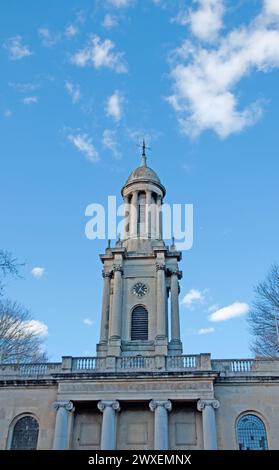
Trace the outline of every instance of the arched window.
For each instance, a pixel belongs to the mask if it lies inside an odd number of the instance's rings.
[[[37,450],[37,443],[39,430],[39,426],[37,421],[34,417],[30,416],[24,416],[18,420],[14,426],[12,435],[11,450]]]
[[[131,340],[148,340],[148,313],[144,306],[136,306],[132,312],[131,331]]]
[[[257,416],[252,414],[246,414],[239,419],[237,425],[237,433],[239,448],[241,450],[268,450],[267,437],[265,425],[261,419]]]

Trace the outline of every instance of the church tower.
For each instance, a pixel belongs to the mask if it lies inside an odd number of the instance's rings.
[[[168,355],[182,355],[182,346],[180,335],[179,304],[179,280],[182,276],[178,264],[181,259],[181,252],[176,250],[174,243],[168,248],[162,238],[162,206],[166,191],[158,176],[151,168],[147,166],[145,148],[145,143],[143,142],[140,166],[133,171],[124,185],[121,192],[124,201],[125,211],[125,220],[122,238],[118,240],[115,247],[107,247],[105,254],[99,255],[104,266],[103,273],[104,280],[100,340],[97,346],[97,353],[98,357],[114,358],[119,357],[125,358],[142,357],[156,356],[158,365]]]

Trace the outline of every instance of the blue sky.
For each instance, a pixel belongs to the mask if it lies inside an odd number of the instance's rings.
[[[9,281],[6,294],[29,307],[34,318],[47,325],[46,347],[51,360],[58,360],[63,355],[94,355],[99,333],[102,281],[99,253],[105,251],[106,241],[89,241],[84,235],[86,206],[94,201],[106,205],[107,195],[120,195],[120,188],[139,160],[137,144],[144,135],[152,148],[148,162],[158,173],[167,189],[166,201],[170,203],[192,203],[194,207],[194,244],[192,249],[183,253],[181,291],[181,324],[185,353],[211,352],[214,357],[249,357],[249,336],[245,313],[253,299],[253,286],[264,277],[271,264],[278,259],[278,220],[279,32],[279,8],[277,0],[216,1],[142,0],[63,0],[27,1],[11,0],[3,5],[0,21],[1,36],[0,113],[1,182],[0,189],[0,248],[11,251],[18,259],[26,262],[21,279]],[[225,307],[216,322],[210,320],[211,313]]]

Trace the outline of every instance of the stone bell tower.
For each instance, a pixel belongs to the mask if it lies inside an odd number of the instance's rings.
[[[107,247],[105,254],[99,255],[104,266],[103,272],[104,282],[100,340],[97,346],[97,357],[129,357],[156,356],[160,362],[160,357],[182,354],[182,344],[180,338],[179,299],[179,280],[183,276],[177,265],[181,259],[181,252],[177,251],[173,242],[172,247],[167,247],[162,238],[162,206],[166,191],[157,174],[146,164],[145,143],[143,142],[141,161],[140,166],[133,171],[124,185],[121,192],[124,200],[125,210],[124,232],[121,240],[117,242],[115,248]]]

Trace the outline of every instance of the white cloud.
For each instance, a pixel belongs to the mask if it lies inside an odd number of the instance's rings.
[[[116,8],[124,8],[130,6],[133,0],[107,0],[108,5],[112,6]]]
[[[124,100],[122,96],[117,89],[111,96],[109,96],[106,102],[106,108],[105,106],[106,114],[111,117],[116,121],[118,121],[122,118],[123,110],[123,102]]]
[[[264,8],[267,14],[270,15],[278,15],[279,17],[279,4],[278,0],[264,0]]]
[[[105,129],[103,133],[103,145],[111,151],[115,159],[120,159],[122,156],[118,148],[118,145],[116,139],[116,131],[107,129]]]
[[[168,99],[178,115],[178,121],[183,133],[195,137],[205,130],[213,130],[220,138],[225,138],[231,134],[239,132],[257,122],[263,113],[263,103],[257,101],[241,109],[236,88],[244,77],[248,77],[254,71],[266,73],[279,66],[279,19],[275,14],[277,10],[274,2],[266,3],[266,7],[248,26],[242,26],[233,30],[219,39],[214,46],[206,47],[186,40],[172,53],[172,70],[171,75],[174,93]],[[267,6],[272,14],[267,14]]]
[[[199,39],[205,41],[211,42],[216,40],[217,36],[223,25],[223,20],[222,22],[224,11],[223,0],[197,0],[198,5],[198,9],[194,10],[190,10],[189,15],[189,22],[192,33]]]
[[[27,105],[36,104],[38,103],[38,97],[36,96],[27,96],[22,99],[23,104]]]
[[[29,332],[38,336],[47,336],[48,334],[48,326],[44,323],[38,320],[31,320],[23,323],[23,327],[28,335]]]
[[[222,308],[216,311],[209,316],[209,320],[213,322],[227,321],[233,318],[242,316],[248,313],[249,309],[249,305],[246,303],[236,302],[228,306]]]
[[[45,272],[45,268],[41,267],[34,267],[31,271],[32,274],[34,278],[39,279],[41,279],[43,276]]]
[[[66,38],[70,38],[74,37],[79,33],[79,29],[76,25],[70,24],[65,28],[64,35]]]
[[[208,312],[210,313],[218,310],[219,309],[219,305],[218,304],[214,304],[208,308]]]
[[[85,318],[83,321],[83,323],[87,326],[92,326],[94,323],[94,321],[89,318]]]
[[[42,27],[38,29],[38,33],[44,47],[51,47],[55,45],[60,39],[60,35],[56,33],[51,32],[48,28],[44,27]]]
[[[115,16],[110,14],[106,14],[103,21],[103,26],[107,29],[111,29],[116,26],[118,25],[118,21],[116,17]]]
[[[181,302],[181,304],[185,305],[188,308],[190,308],[194,302],[198,302],[202,303],[204,301],[204,297],[206,292],[206,290],[202,291],[200,291],[196,289],[191,289],[183,298]]]
[[[209,328],[202,328],[198,330],[197,334],[199,335],[203,335],[210,334],[214,332],[215,332],[215,328],[211,327],[207,327]]]
[[[21,36],[17,35],[8,39],[4,44],[4,47],[7,51],[11,60],[19,60],[25,57],[32,55],[32,53],[29,47],[29,46],[23,44],[23,40]]]
[[[92,139],[92,138],[88,136],[89,135],[85,133],[85,134],[68,135],[68,139],[78,150],[80,152],[84,154],[89,161],[95,162],[99,160],[99,155],[93,144]]]
[[[14,82],[10,82],[8,83],[9,87],[10,87],[21,93],[24,93],[31,92],[39,88],[40,87],[38,84],[28,83]]]
[[[123,53],[115,52],[115,45],[110,39],[106,39],[102,41],[100,37],[96,35],[92,35],[89,42],[87,46],[74,54],[71,58],[71,62],[76,65],[82,67],[91,64],[97,69],[104,67],[110,68],[118,73],[127,73],[127,67],[123,59]]]
[[[7,118],[11,117],[12,115],[12,111],[10,109],[6,109],[4,112],[4,116]]]
[[[72,103],[75,104],[79,102],[81,98],[81,93],[79,85],[75,85],[71,82],[70,81],[66,81],[65,84],[65,88],[68,93],[72,99]]]

